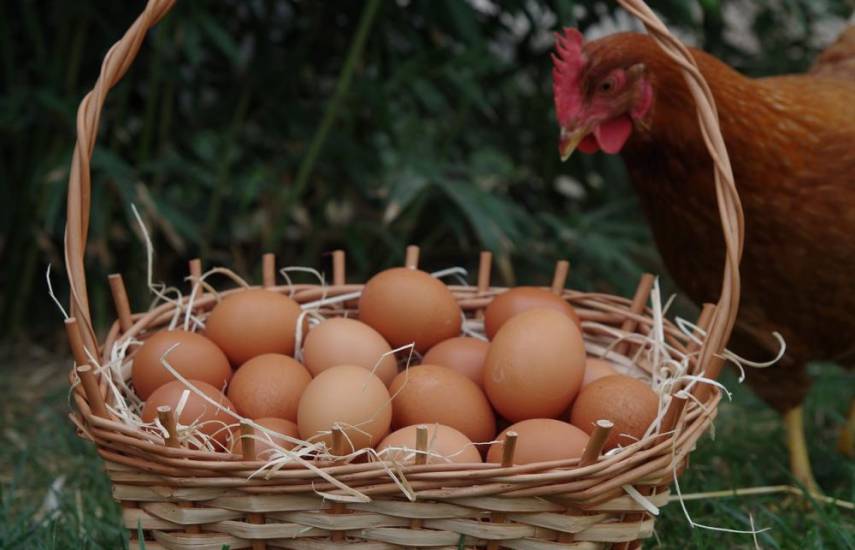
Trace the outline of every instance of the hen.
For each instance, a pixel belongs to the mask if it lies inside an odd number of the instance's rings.
[[[855,353],[855,131],[855,27],[850,27],[807,74],[751,79],[702,51],[691,50],[714,95],[746,218],[745,248],[741,268],[743,283],[738,323],[728,347],[746,357],[762,357],[777,349],[771,333],[778,330],[787,341],[786,356],[774,367],[749,371],[749,383],[761,398],[785,416],[791,467],[797,480],[815,490],[803,433],[802,405],[810,385],[805,366],[811,360],[834,360],[851,367]],[[715,201],[711,161],[702,141],[693,102],[681,72],[646,34],[619,33],[584,44],[580,32],[567,28],[558,38],[553,72],[555,101],[561,136],[559,150],[564,160],[577,148],[585,152],[621,153],[665,264],[676,283],[697,303],[715,301],[719,292],[724,248]],[[852,452],[853,409],[840,441]]]

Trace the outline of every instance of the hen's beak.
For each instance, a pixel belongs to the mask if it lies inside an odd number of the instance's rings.
[[[590,131],[587,127],[583,126],[572,130],[562,127],[561,129],[559,147],[560,156],[562,161],[566,161],[572,154],[578,145],[582,140]]]

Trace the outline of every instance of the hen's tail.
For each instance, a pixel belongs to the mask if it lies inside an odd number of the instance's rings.
[[[850,18],[850,24],[846,27],[835,41],[818,56],[808,73],[829,78],[836,78],[855,81],[855,24]]]

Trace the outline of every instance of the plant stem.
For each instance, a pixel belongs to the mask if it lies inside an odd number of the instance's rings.
[[[233,118],[224,141],[216,174],[216,179],[210,200],[203,234],[202,251],[202,258],[209,256],[215,235],[214,235],[222,204],[222,199],[226,192],[226,188],[229,183],[229,172],[233,159],[237,136],[246,118],[251,96],[251,87],[248,83],[242,90]]]
[[[369,0],[364,7],[352,42],[333,94],[326,106],[325,112],[299,167],[293,186],[285,190],[283,202],[285,213],[289,211],[291,206],[303,193],[331,128],[336,118],[344,98],[348,92],[354,71],[362,55],[363,49],[380,3],[380,0]],[[271,243],[278,241],[284,229],[284,223],[277,222],[277,228],[270,236]]]
[[[812,499],[825,503],[835,505],[844,509],[855,510],[855,504],[841,499],[832,498],[818,493],[812,493],[796,486],[784,485],[777,485],[775,486],[765,486],[759,487],[737,488],[726,490],[703,492],[669,496],[669,502],[681,500],[685,501],[747,496],[756,496],[774,494],[786,493],[805,498]]]
[[[137,167],[148,161],[155,130],[155,118],[159,100],[159,93],[162,88],[162,49],[164,29],[160,28],[154,34],[152,53],[150,60],[150,70],[148,80],[149,87],[146,99],[143,121],[142,132],[137,153]]]

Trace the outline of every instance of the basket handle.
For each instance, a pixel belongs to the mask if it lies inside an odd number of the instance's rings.
[[[100,74],[93,88],[82,100],[77,112],[76,125],[77,140],[73,154],[69,177],[67,200],[67,218],[64,241],[64,250],[67,274],[70,286],[70,314],[78,320],[85,341],[97,343],[90,312],[84,261],[90,214],[91,192],[90,162],[96,140],[101,112],[108,92],[124,75],[134,60],[148,30],[164,16],[174,4],[175,0],[149,0],[144,10],[137,18],[122,38],[113,45],[104,57]]]
[[[735,324],[740,298],[740,285],[739,264],[741,259],[744,239],[744,220],[742,206],[738,195],[728,154],[721,131],[717,110],[712,93],[689,51],[676,37],[671,34],[662,22],[642,0],[618,0],[619,4],[642,22],[653,39],[672,60],[681,68],[696,106],[698,119],[705,145],[713,161],[716,196],[725,243],[725,262],[720,297],[700,353],[699,365],[710,365],[715,355],[720,353],[726,345]]]
[[[90,162],[98,130],[100,115],[108,92],[123,76],[135,58],[146,34],[174,5],[175,0],[148,0],[146,7],[121,39],[113,45],[104,58],[100,74],[92,90],[82,100],[77,113],[77,141],[73,155],[69,178],[65,240],[66,269],[71,291],[71,315],[78,319],[86,341],[97,342],[90,313],[84,261],[89,222],[91,190]],[[720,299],[701,352],[700,365],[708,365],[714,356],[724,348],[734,325],[739,303],[740,285],[738,267],[742,252],[744,229],[743,215],[724,141],[722,137],[712,94],[686,47],[675,38],[642,0],[617,0],[625,9],[641,20],[653,38],[670,58],[682,68],[691,93],[695,100],[702,135],[714,163],[716,194],[726,246],[725,264]]]

